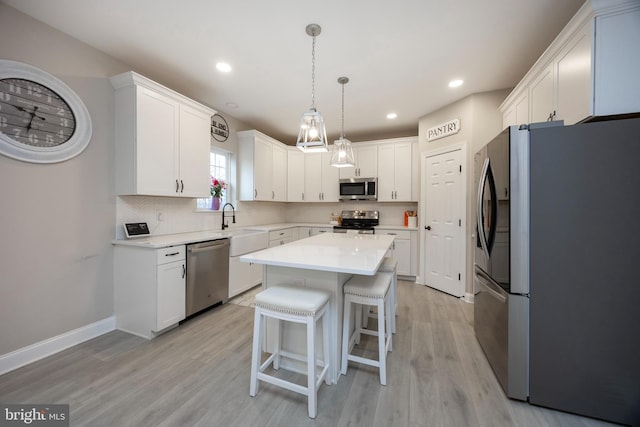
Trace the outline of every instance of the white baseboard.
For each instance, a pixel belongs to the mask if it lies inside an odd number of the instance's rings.
[[[114,330],[116,325],[115,316],[110,317],[96,322],[42,341],[0,356],[0,375],[16,369],[51,355],[88,340]]]

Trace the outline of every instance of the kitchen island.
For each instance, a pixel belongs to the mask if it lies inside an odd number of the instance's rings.
[[[385,255],[393,243],[394,235],[337,234],[325,233],[241,256],[240,261],[264,265],[263,288],[284,284],[326,290],[332,293],[328,313],[330,320],[330,349],[332,368],[329,372],[330,381],[336,384],[340,372],[343,299],[342,286],[353,274],[368,275],[375,275]],[[306,329],[300,325],[294,324],[285,324],[283,330],[283,349],[305,355],[306,341]],[[266,351],[270,353],[274,347],[272,342],[274,323],[269,321],[266,332]],[[304,372],[303,368],[292,362],[286,363],[282,364],[289,369]],[[321,357],[322,348],[321,335],[318,333],[316,347],[318,351],[318,357]]]

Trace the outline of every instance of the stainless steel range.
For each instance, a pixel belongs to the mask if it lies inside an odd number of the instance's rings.
[[[349,210],[343,210],[341,214],[341,225],[334,226],[333,233],[343,233],[352,232],[360,234],[375,234],[375,228],[373,228],[379,224],[379,213],[377,210],[371,211]]]

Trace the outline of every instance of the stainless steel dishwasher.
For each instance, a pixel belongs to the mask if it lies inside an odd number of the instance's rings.
[[[228,289],[229,267],[229,251],[230,243],[228,238],[218,240],[195,243],[186,245],[187,251],[186,294],[186,316],[189,316],[213,305],[227,300],[229,293]]]

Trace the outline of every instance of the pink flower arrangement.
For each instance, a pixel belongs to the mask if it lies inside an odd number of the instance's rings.
[[[211,175],[211,184],[210,188],[211,196],[213,197],[220,198],[223,196],[223,192],[227,187],[225,181],[221,179],[215,178]]]

